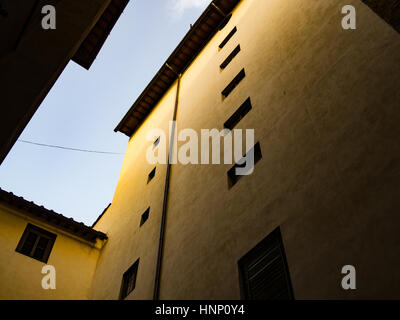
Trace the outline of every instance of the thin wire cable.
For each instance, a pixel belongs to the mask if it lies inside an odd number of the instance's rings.
[[[117,155],[121,155],[124,153],[111,152],[103,151],[99,151],[82,149],[72,148],[61,146],[56,145],[52,145],[40,143],[24,140],[18,139],[17,141],[28,144],[40,146],[44,147],[61,149],[65,150],[82,152],[91,153],[102,154]]]

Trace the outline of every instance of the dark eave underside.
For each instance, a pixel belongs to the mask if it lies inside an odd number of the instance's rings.
[[[177,78],[178,74],[182,74],[205,46],[217,31],[219,27],[224,21],[225,17],[215,6],[223,11],[227,16],[236,6],[241,0],[214,0],[195,23],[190,30],[145,89],[115,129],[114,131],[123,133],[130,137],[138,128],[171,86]]]
[[[79,222],[74,221],[72,218],[68,218],[51,210],[49,210],[32,202],[28,201],[21,197],[19,197],[10,192],[0,189],[0,202],[15,208],[27,215],[53,226],[60,230],[61,230],[90,242],[95,242],[97,238],[103,240],[107,239],[106,234],[95,230]]]
[[[112,0],[107,8],[97,22],[86,38],[82,43],[72,59],[74,61],[83,67],[89,69],[99,52],[107,38],[129,1],[130,0]]]

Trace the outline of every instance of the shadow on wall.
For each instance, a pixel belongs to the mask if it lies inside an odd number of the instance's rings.
[[[376,13],[396,30],[400,33],[400,1],[396,0],[387,0],[383,1],[369,0],[361,0],[368,6]]]

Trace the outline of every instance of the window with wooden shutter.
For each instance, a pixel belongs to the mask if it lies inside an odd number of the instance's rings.
[[[47,263],[49,257],[56,238],[56,234],[51,233],[43,229],[38,227],[31,224],[28,224],[22,236],[16,249],[16,251],[20,253],[45,263]]]
[[[239,261],[239,270],[241,285],[241,290],[242,298],[248,300],[289,300],[294,298],[282,240],[280,229],[278,228],[269,235]]]

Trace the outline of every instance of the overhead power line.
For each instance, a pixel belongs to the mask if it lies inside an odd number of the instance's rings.
[[[72,148],[63,146],[53,145],[46,144],[40,143],[24,140],[18,139],[17,141],[28,144],[45,147],[52,148],[62,149],[65,150],[81,152],[92,153],[100,154],[117,155],[121,155],[124,153],[111,152],[103,151],[99,151],[82,149]]]

